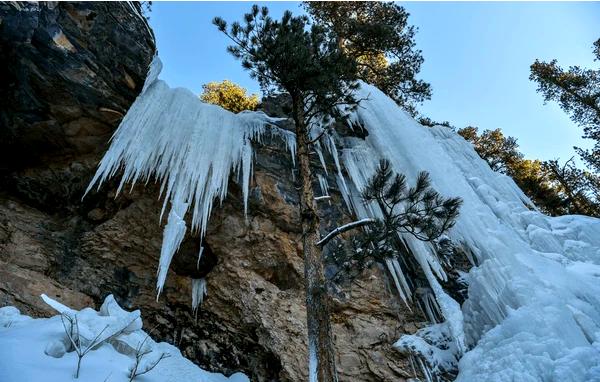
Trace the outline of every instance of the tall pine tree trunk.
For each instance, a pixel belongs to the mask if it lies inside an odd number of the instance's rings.
[[[292,112],[296,128],[297,150],[301,188],[300,196],[301,222],[303,237],[303,248],[305,275],[307,320],[309,351],[309,382],[332,382],[337,381],[331,331],[329,302],[326,289],[321,247],[316,244],[320,240],[319,223],[312,185],[312,173],[310,165],[310,140],[304,118],[304,108],[302,96],[292,96],[293,105]]]

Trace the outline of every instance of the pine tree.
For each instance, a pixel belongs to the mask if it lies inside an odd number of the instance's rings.
[[[415,259],[411,256],[399,234],[409,234],[421,241],[433,242],[437,246],[437,240],[454,225],[462,202],[460,198],[444,198],[430,186],[429,174],[422,172],[417,176],[414,187],[408,187],[405,175],[393,173],[388,160],[382,160],[362,193],[362,200],[366,203],[373,203],[381,210],[381,218],[369,225],[360,233],[343,242],[338,241],[336,246],[328,257],[328,261],[334,264],[337,271],[331,279],[335,282],[351,280],[375,262],[384,264],[387,259],[398,258],[404,270],[410,277],[414,290],[421,269]],[[440,253],[444,251],[446,241],[442,241]]]
[[[438,122],[431,119],[428,117],[422,116],[417,119],[417,120],[420,124],[427,127],[442,126],[447,127],[453,130],[454,131],[455,129],[450,123],[449,121]]]
[[[459,130],[456,133],[472,143],[479,156],[487,162],[493,170],[510,176],[526,195],[544,212],[554,216],[568,214],[580,214],[592,216],[599,216],[598,196],[600,189],[597,181],[598,177],[589,172],[577,168],[572,158],[560,166],[558,160],[545,161],[525,159],[522,153],[518,149],[517,139],[509,136],[505,136],[500,129],[493,130],[486,130],[480,134],[477,127],[470,126]]]
[[[547,174],[549,179],[562,197],[565,208],[567,214],[578,214],[592,216],[600,216],[600,204],[597,203],[600,189],[597,181],[598,177],[587,171],[577,168],[574,162],[574,158],[571,158],[562,165],[559,164],[558,160],[552,160],[544,162],[543,167]]]
[[[395,174],[391,169],[390,163],[386,160],[381,160],[376,172],[370,179],[366,188],[362,193],[362,201],[376,203],[382,212],[384,219],[377,223],[384,223],[383,232],[387,235],[397,232],[410,234],[421,241],[431,241],[437,239],[446,231],[453,226],[462,202],[460,198],[444,198],[431,187],[429,176],[426,172],[419,173],[414,187],[407,188],[405,175]]]
[[[510,176],[526,195],[543,211],[551,215],[562,215],[568,213],[565,202],[549,177],[542,161],[525,159],[523,155],[519,150],[517,140],[509,136],[505,136],[500,129],[483,131],[480,135],[477,127],[469,126],[456,131],[463,138],[472,143],[475,150],[481,158],[485,160],[493,170]]]
[[[238,113],[245,110],[255,110],[259,103],[257,94],[247,95],[246,89],[228,80],[225,80],[221,82],[213,82],[203,85],[203,93],[199,96],[202,101],[220,106],[234,113]]]
[[[416,106],[431,97],[431,88],[429,84],[416,78],[424,61],[420,50],[416,49],[415,36],[417,29],[407,23],[409,15],[404,8],[392,2],[378,1],[336,1],[314,2],[310,1],[303,4],[308,13],[321,25],[334,35],[340,47],[357,61],[360,79],[376,86],[413,115],[416,115]]]
[[[486,130],[479,135],[477,127],[469,126],[457,131],[457,133],[473,143],[480,157],[486,161],[494,171],[510,174],[516,163],[523,159],[523,155],[518,150],[517,140],[509,136],[505,136],[500,129],[490,130]]]
[[[554,183],[550,178],[544,162],[539,160],[523,159],[522,160],[513,162],[507,175],[511,176],[515,182],[540,210],[547,214],[554,216],[564,215],[569,213],[569,206],[567,202],[556,187]]]
[[[295,17],[287,10],[280,21],[272,20],[266,7],[260,8],[255,5],[250,12],[244,16],[244,26],[235,21],[229,28],[224,20],[218,17],[212,22],[234,42],[228,49],[257,80],[266,94],[275,91],[287,93],[292,101],[292,117],[295,127],[300,186],[300,201],[305,277],[310,366],[309,371],[311,380],[322,382],[336,381],[336,375],[331,331],[329,301],[326,290],[319,229],[320,225],[312,184],[313,175],[310,163],[311,147],[319,137],[314,137],[317,122],[327,121],[333,118],[344,118],[344,111],[359,103],[352,95],[357,86],[358,73],[356,60],[339,47],[335,38],[326,29],[310,23],[306,16]]]
[[[558,66],[557,59],[549,62],[543,62],[536,60],[531,66],[530,80],[537,82],[538,86],[538,92],[542,93],[545,101],[556,101],[566,113],[568,113],[573,121],[583,127],[584,137],[595,140],[595,146],[591,151],[577,148],[577,152],[595,174],[600,174],[600,69],[585,69],[578,66],[571,66],[567,71]],[[596,60],[600,60],[600,38],[593,45]]]

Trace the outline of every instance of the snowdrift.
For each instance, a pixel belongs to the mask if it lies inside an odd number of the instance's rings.
[[[435,296],[434,304],[446,319],[418,335],[402,338],[396,346],[418,354],[428,378],[435,378],[436,370],[451,369],[460,357],[458,381],[600,381],[600,220],[581,216],[548,217],[540,213],[510,178],[492,171],[465,140],[446,127],[425,128],[416,122],[378,89],[363,83],[356,98],[366,98],[352,116],[352,120],[362,125],[368,132],[366,139],[328,135],[314,151],[323,159],[322,147],[329,151],[338,169],[337,180],[347,205],[361,218],[375,217],[380,213],[375,206],[364,206],[357,198],[381,158],[388,158],[395,170],[412,179],[421,171],[429,171],[433,187],[445,196],[460,196],[464,201],[460,216],[448,236],[472,255],[477,266],[468,273],[469,297],[462,307],[445,293],[438,282],[446,277],[432,246],[409,237],[405,238],[428,279]],[[252,144],[268,133],[282,135],[293,157],[295,142],[293,134],[272,126],[273,120],[261,113],[233,114],[215,106],[200,103],[192,93],[183,89],[172,89],[157,79],[161,63],[156,58],[142,92],[120,125],[90,187],[123,170],[121,185],[155,178],[162,183],[165,205],[170,201],[171,207],[165,231],[159,269],[158,288],[160,292],[170,262],[187,229],[183,216],[192,209],[192,228],[204,233],[215,197],[224,198],[230,173],[237,171],[246,200],[252,166]],[[405,299],[412,299],[398,261],[389,260],[388,267],[400,294]]]
[[[249,382],[248,378],[240,372],[229,377],[204,371],[182,356],[179,350],[170,344],[154,342],[142,328],[142,322],[139,311],[128,312],[119,307],[111,294],[106,299],[98,312],[89,307],[77,312],[42,294],[42,299],[60,314],[48,319],[33,319],[20,313],[15,307],[0,307],[0,382],[59,382],[70,381],[93,382],[128,382],[131,369],[135,364],[136,349],[146,353],[142,358],[138,370],[142,370],[155,362],[162,354],[164,358],[148,373],[139,376],[133,381],[156,382],[177,382],[186,381],[209,382]],[[86,347],[97,336],[96,345],[82,358],[79,379],[74,379],[78,358],[75,351],[69,351],[70,340],[63,324],[67,316],[77,319],[82,346]],[[61,321],[61,314],[65,315]]]

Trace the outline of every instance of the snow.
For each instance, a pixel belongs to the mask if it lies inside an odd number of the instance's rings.
[[[404,336],[394,344],[399,350],[409,352],[428,360],[429,364],[427,371],[434,375],[440,375],[452,371],[457,361],[456,356],[458,352],[455,347],[455,343],[449,332],[446,322],[440,324],[435,324],[419,330],[413,335],[408,335]]]
[[[79,379],[74,379],[77,357],[74,351],[66,352],[69,342],[59,314],[51,318],[33,319],[22,314],[14,307],[0,307],[0,382],[61,382],[77,380],[83,382],[125,382],[129,380],[130,368],[135,364],[135,351],[142,343],[144,350],[152,352],[142,358],[140,370],[152,362],[163,353],[168,355],[153,370],[133,380],[148,382],[176,382],[187,381],[210,382],[250,382],[244,374],[237,373],[228,378],[220,374],[212,373],[202,370],[181,355],[180,351],[170,344],[154,342],[141,328],[141,319],[138,311],[127,312],[120,308],[111,294],[106,299],[99,312],[89,308],[77,311],[67,307],[67,313],[77,316],[82,338],[89,341],[103,328],[110,327],[102,333],[101,343],[82,358]],[[57,306],[62,311],[65,306],[45,296],[44,300],[56,310]],[[132,317],[136,325],[130,325]]]

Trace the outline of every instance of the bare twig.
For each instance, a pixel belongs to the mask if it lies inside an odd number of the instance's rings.
[[[61,321],[64,329],[70,341],[72,346],[78,357],[77,366],[75,376],[76,380],[79,376],[80,368],[83,357],[91,351],[95,347],[103,341],[99,341],[100,337],[109,326],[107,325],[92,339],[86,347],[82,347],[80,332],[78,324],[77,316],[72,317],[66,313],[61,313]],[[65,323],[66,319],[69,323],[69,329]]]
[[[171,356],[171,355],[167,353],[163,353],[153,362],[147,365],[141,370],[140,367],[143,357],[151,353],[154,350],[143,350],[143,346],[150,337],[148,334],[143,341],[139,343],[136,349],[135,356],[135,363],[130,371],[129,378],[129,382],[132,382],[135,378],[139,376],[147,373],[154,369],[162,360]]]

